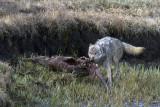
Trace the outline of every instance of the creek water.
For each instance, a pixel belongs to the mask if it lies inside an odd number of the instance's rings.
[[[137,101],[135,100],[134,99],[132,103],[128,103],[127,100],[124,104],[124,107],[146,107],[146,105],[145,105],[143,100],[138,101],[140,102],[135,102]],[[147,107],[160,107],[160,101],[154,101],[150,103]]]

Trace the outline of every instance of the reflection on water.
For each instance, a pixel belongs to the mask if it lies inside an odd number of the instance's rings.
[[[127,100],[124,104],[124,107],[145,107],[144,103],[141,99],[139,102],[135,102],[137,101],[135,100],[134,99],[132,103],[128,103]],[[148,107],[160,107],[160,102],[156,101],[153,101],[155,102],[150,103]]]
[[[132,103],[130,102],[125,101],[124,103],[124,107],[146,107],[146,106],[146,105],[145,105],[143,100],[141,100],[137,102],[136,100],[132,100]],[[52,105],[51,102],[46,102],[42,101],[44,102],[35,105],[34,107],[57,107],[56,105]],[[154,101],[150,103],[149,106],[147,106],[148,107],[160,107],[160,101]],[[81,103],[83,104],[79,104],[81,105],[76,107],[100,107],[96,104],[91,105],[93,106],[88,106],[90,105],[86,102]],[[115,107],[108,104],[103,107]],[[60,105],[58,107],[63,107],[60,103]],[[33,107],[31,106],[26,106],[29,107]]]

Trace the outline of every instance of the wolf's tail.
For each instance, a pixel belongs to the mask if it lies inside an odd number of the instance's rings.
[[[124,42],[123,43],[124,49],[126,53],[133,55],[138,55],[144,52],[145,48],[143,47],[136,47],[131,45]]]

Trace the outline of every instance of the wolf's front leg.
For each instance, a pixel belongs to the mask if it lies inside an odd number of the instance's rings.
[[[116,75],[115,77],[118,81],[120,77],[120,71],[119,62],[115,63],[116,71]]]
[[[111,89],[112,85],[112,77],[111,66],[111,62],[107,60],[104,62],[104,66],[107,70],[108,80],[109,86]]]

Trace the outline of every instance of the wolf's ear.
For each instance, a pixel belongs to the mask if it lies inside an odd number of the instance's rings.
[[[89,46],[92,46],[94,44],[90,43]]]

